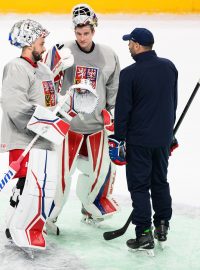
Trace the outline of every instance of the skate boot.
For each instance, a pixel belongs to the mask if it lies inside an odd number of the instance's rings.
[[[49,234],[53,234],[58,236],[59,234],[60,236],[60,231],[58,226],[55,224],[57,220],[57,218],[53,219],[54,220],[50,219],[47,219],[45,226],[46,224],[46,233]]]
[[[105,219],[103,218],[94,218],[93,219],[92,214],[90,214],[82,205],[81,214],[82,212],[82,217],[81,221],[86,224],[93,225],[98,227],[99,223],[103,221]]]
[[[159,244],[162,249],[164,248],[164,243],[167,239],[168,229],[169,227],[165,225],[165,221],[163,220],[161,220],[161,224],[157,227],[155,228],[154,233],[154,238],[157,239]]]
[[[148,255],[153,256],[154,256],[154,241],[151,229],[147,229],[139,236],[135,238],[137,239],[131,239],[126,242],[127,246],[129,247],[131,251],[138,251],[136,250],[142,251],[146,251]]]

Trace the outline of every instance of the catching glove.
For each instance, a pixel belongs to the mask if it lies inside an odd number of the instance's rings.
[[[126,154],[125,141],[118,141],[115,137],[114,135],[110,135],[111,136],[108,136],[109,151],[109,155],[112,162],[117,165],[125,165],[126,163]]]
[[[62,71],[72,66],[74,62],[74,58],[69,48],[64,47],[64,44],[57,44],[51,48],[47,53],[44,61],[54,74],[54,78],[55,77]]]
[[[177,148],[178,148],[179,145],[177,140],[174,136],[170,146],[170,155],[171,155],[173,151]]]

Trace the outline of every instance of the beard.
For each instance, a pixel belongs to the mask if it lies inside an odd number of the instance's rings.
[[[32,55],[35,62],[37,62],[41,60],[42,60],[42,53],[40,53],[35,50],[33,50]]]

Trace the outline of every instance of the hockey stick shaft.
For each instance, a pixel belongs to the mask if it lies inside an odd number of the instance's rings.
[[[131,222],[133,213],[133,209],[128,219],[123,227],[117,230],[113,231],[105,232],[103,235],[104,239],[107,240],[111,240],[121,236],[125,233],[127,229]],[[177,132],[188,110],[197,92],[200,86],[200,78],[196,85],[185,107],[173,131],[174,137]]]
[[[177,132],[177,131],[179,128],[189,108],[198,90],[200,86],[200,78],[196,85],[186,105],[180,117],[179,118],[179,119],[176,124],[173,132],[174,136]]]

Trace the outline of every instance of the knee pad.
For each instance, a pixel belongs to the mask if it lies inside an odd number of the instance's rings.
[[[47,218],[49,214],[50,208],[55,192],[56,184],[58,176],[57,156],[56,152],[52,151],[37,149],[31,149],[29,158],[28,169],[24,189],[20,199],[17,207],[13,216],[9,227],[12,238],[16,245],[24,247],[29,247],[43,249],[47,246],[43,235],[43,228]]]

